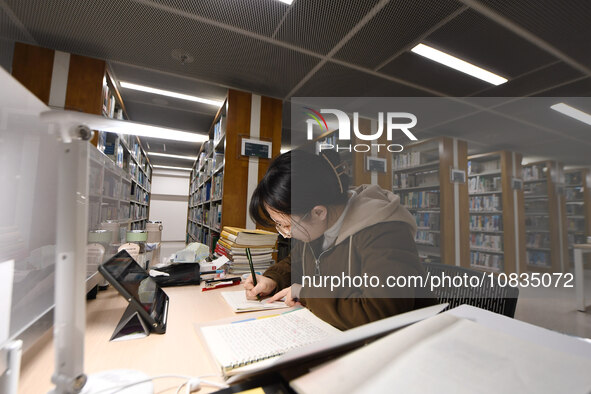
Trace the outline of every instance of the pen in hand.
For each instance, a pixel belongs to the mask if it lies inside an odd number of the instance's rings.
[[[254,269],[252,258],[250,251],[250,247],[245,249],[250,268],[253,284],[254,288],[255,287],[257,286],[257,282],[256,275]],[[259,294],[256,295],[258,301],[261,301],[261,298]]]

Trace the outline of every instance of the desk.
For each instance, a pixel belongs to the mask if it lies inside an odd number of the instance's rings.
[[[584,281],[583,258],[583,253],[591,252],[591,244],[573,244],[574,250],[574,267],[575,285],[577,304],[577,309],[582,312],[586,312],[586,308],[584,288]]]
[[[243,291],[242,286],[238,286],[217,290],[202,292],[200,286],[185,286],[164,288],[170,299],[167,328],[167,333],[163,335],[152,334],[146,338],[128,341],[108,342],[127,305],[126,301],[111,287],[107,291],[99,292],[97,298],[87,302],[87,320],[85,344],[85,373],[89,374],[111,369],[137,369],[151,376],[166,374],[179,374],[193,376],[220,374],[219,369],[209,355],[208,349],[201,342],[194,328],[194,323],[203,323],[236,316],[220,295],[221,291]],[[19,394],[33,394],[46,393],[54,387],[50,380],[54,369],[53,333],[49,332],[24,354],[22,363]],[[177,387],[182,383],[182,379],[159,379],[154,382],[155,393],[174,393]],[[219,389],[204,386],[200,392],[211,392]],[[221,377],[207,379],[223,382]]]

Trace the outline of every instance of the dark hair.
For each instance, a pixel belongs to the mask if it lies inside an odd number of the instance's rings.
[[[270,165],[266,173],[253,193],[249,207],[249,213],[252,219],[258,223],[267,226],[273,226],[274,224],[265,208],[266,205],[281,213],[302,215],[310,211],[314,206],[321,205],[328,206],[346,203],[349,180],[341,162],[338,153],[332,151],[322,152],[319,156],[302,150],[293,150],[278,156]]]

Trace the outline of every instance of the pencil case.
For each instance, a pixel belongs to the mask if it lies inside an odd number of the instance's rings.
[[[200,275],[200,267],[199,263],[174,263],[165,267],[156,269],[157,271],[169,274],[169,276],[152,276],[152,277],[160,287],[166,287],[190,285],[199,285],[201,280]]]

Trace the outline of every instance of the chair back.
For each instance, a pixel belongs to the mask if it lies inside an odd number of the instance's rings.
[[[515,313],[519,289],[508,284],[501,287],[495,277],[491,282],[489,273],[461,267],[435,263],[423,263],[423,266],[430,276],[436,276],[440,278],[449,277],[451,280],[442,281],[443,285],[432,289],[438,301],[450,303],[448,309],[464,304],[472,305],[477,307],[513,318]],[[454,285],[453,278],[458,277],[467,278],[461,280],[462,286],[455,286],[461,281],[457,278]],[[478,286],[470,285],[479,282]],[[473,276],[475,278],[470,281]]]

